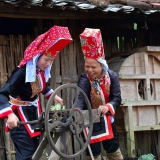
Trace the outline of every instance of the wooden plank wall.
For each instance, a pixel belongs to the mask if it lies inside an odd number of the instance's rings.
[[[31,36],[29,35],[8,35],[9,36],[0,35],[0,74],[0,87],[2,87],[2,86],[11,74],[13,70],[19,63],[23,56],[23,53],[26,47],[31,41]],[[2,128],[4,131],[4,121],[0,121],[2,127],[1,128],[1,137],[5,137],[4,139],[2,138],[2,140],[0,144],[0,148],[1,147],[5,146],[3,140],[5,139],[6,140],[5,143],[7,150],[7,158],[10,160],[10,159],[14,160],[15,158],[15,151],[14,146],[10,138],[9,133],[6,133],[2,132]],[[0,154],[2,156],[2,160],[5,158],[5,153],[1,153],[3,154]],[[0,151],[1,152],[3,151],[3,147]]]
[[[72,83],[76,84],[79,76],[83,70],[84,61],[83,56],[80,45],[79,34],[82,33],[85,28],[97,28],[101,29],[105,50],[106,58],[108,61],[111,57],[120,56],[124,56],[130,53],[131,50],[138,47],[149,46],[149,45],[158,46],[160,45],[160,32],[159,30],[160,24],[148,23],[148,29],[145,29],[143,23],[137,23],[138,27],[134,30],[134,22],[130,21],[114,20],[96,19],[74,20],[55,20],[35,20],[37,25],[33,25],[34,34],[30,35],[26,34],[22,35],[15,35],[11,34],[7,35],[0,35],[0,86],[2,86],[11,74],[12,70],[16,67],[22,58],[24,50],[30,43],[30,42],[40,34],[46,31],[54,25],[59,25],[64,26],[68,26],[73,39],[72,43],[60,52],[54,61],[51,73],[52,76],[50,80],[50,84],[53,89],[63,84],[68,83]],[[120,123],[117,122],[121,145],[124,155],[126,152],[126,139],[124,138],[126,135],[124,128],[120,124],[124,122],[122,122],[123,116],[121,112],[120,112],[116,120],[122,119]],[[154,137],[158,137],[157,139],[153,138],[152,142],[154,142],[158,139],[159,142],[160,140],[159,132],[158,131]],[[138,142],[142,142],[143,138],[138,138]],[[153,153],[157,153],[155,148]],[[65,92],[62,98],[65,98]],[[1,142],[0,146],[4,145]],[[149,134],[151,133],[145,133],[145,135]],[[145,143],[146,147],[149,145]],[[142,137],[139,134],[138,137]],[[4,132],[0,132],[2,134]]]

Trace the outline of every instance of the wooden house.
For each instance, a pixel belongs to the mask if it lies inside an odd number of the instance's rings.
[[[159,51],[159,47],[150,47],[148,46],[143,48],[137,49],[134,54],[127,57],[115,57],[108,61],[109,68],[115,71],[118,75],[120,80],[120,84],[122,100],[121,106],[118,111],[116,115],[117,128],[122,128],[123,124],[125,125],[125,130],[127,133],[127,139],[128,143],[127,144],[128,155],[136,156],[135,155],[138,145],[142,147],[143,146],[142,152],[155,152],[155,149],[160,147],[158,141],[153,144],[154,138],[157,138],[155,134],[159,132],[160,128],[159,121],[160,121],[159,116],[159,103],[160,105],[159,97],[159,79],[160,81],[159,70],[160,65],[159,56],[160,52]]]
[[[101,29],[103,41],[105,49],[105,54],[108,61],[116,57],[126,58],[129,55],[136,53],[137,49],[149,46],[160,47],[160,23],[159,2],[155,0],[148,1],[130,0],[126,1],[116,0],[104,1],[88,0],[0,0],[0,86],[2,86],[11,74],[12,70],[16,67],[22,58],[25,48],[40,34],[44,32],[54,25],[59,25],[68,27],[74,41],[62,51],[56,58],[53,64],[51,73],[52,75],[50,82],[51,87],[55,88],[66,83],[72,83],[76,84],[79,76],[83,70],[84,62],[80,44],[79,35],[86,28],[97,28]],[[138,133],[134,142],[138,148],[134,156],[140,156],[137,154],[141,149],[141,154],[153,153],[157,159],[160,158],[160,150],[157,142],[160,142],[160,131],[142,131]],[[124,114],[123,110],[119,110],[116,119],[117,127],[119,134],[122,152],[127,156],[127,132],[123,120]],[[13,148],[7,142],[8,158],[10,160],[15,153]],[[0,142],[0,157],[3,160],[4,146],[4,138]],[[4,136],[3,127],[0,128],[0,134]],[[149,136],[152,141],[145,141]]]

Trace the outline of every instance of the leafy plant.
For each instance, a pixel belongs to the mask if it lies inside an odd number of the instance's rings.
[[[59,103],[58,103],[54,106],[53,104],[50,108],[50,111],[58,110],[62,110],[65,109],[65,106],[63,106]]]
[[[151,154],[146,154],[148,155],[143,155],[139,158],[137,159],[140,160],[155,160],[155,158],[153,157],[156,157]]]

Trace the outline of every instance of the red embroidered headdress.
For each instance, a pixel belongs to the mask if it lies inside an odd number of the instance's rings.
[[[80,34],[80,39],[82,48],[82,52],[83,52],[85,58],[91,58],[97,60],[100,58],[105,59],[105,57],[103,43],[100,29],[96,29],[86,28],[82,34]]]
[[[24,66],[25,64],[35,56],[38,54],[42,53],[47,56],[54,58],[56,57],[56,56],[60,51],[61,50],[72,41],[72,39],[68,29],[68,27],[54,26],[52,28],[43,34],[42,34],[35,39],[27,48],[24,53],[24,57],[20,63],[19,66],[20,67]]]

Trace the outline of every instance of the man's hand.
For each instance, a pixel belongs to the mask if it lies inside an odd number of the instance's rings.
[[[18,117],[13,113],[9,114],[8,117],[7,122],[9,129],[14,129],[12,128],[18,127],[17,121],[18,122],[19,121]]]
[[[98,109],[98,115],[100,116],[104,116],[107,112],[108,114],[109,109],[106,105],[100,105]]]
[[[56,95],[54,99],[55,106],[58,102],[59,103],[63,106],[63,99]]]

